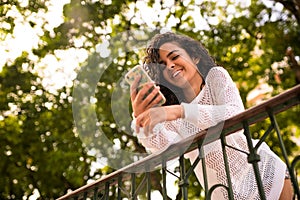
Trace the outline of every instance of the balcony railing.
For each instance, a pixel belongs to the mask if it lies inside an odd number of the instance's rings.
[[[194,136],[190,137],[170,146],[162,152],[156,154],[152,154],[143,159],[131,164],[104,177],[90,184],[88,184],[59,198],[59,200],[72,199],[137,199],[141,193],[149,199],[151,199],[151,170],[159,168],[161,171],[161,192],[163,199],[168,199],[167,192],[167,173],[177,176],[167,169],[167,162],[174,159],[178,159],[180,168],[179,185],[181,192],[182,199],[188,199],[188,180],[194,169],[199,162],[205,163],[204,158],[201,154],[203,145],[207,144],[220,138],[222,144],[225,167],[227,175],[227,186],[223,185],[216,185],[208,190],[208,184],[205,177],[205,165],[202,165],[204,174],[204,183],[205,199],[210,199],[210,196],[215,188],[220,187],[226,188],[229,198],[233,200],[229,171],[229,166],[226,161],[227,157],[225,148],[233,148],[226,144],[226,136],[239,130],[244,129],[244,133],[247,139],[249,153],[245,152],[248,156],[248,160],[253,166],[254,171],[261,199],[266,199],[262,185],[262,181],[258,169],[259,155],[255,152],[261,144],[271,132],[275,132],[279,141],[282,156],[288,168],[291,178],[294,190],[294,199],[300,199],[299,184],[297,179],[298,178],[296,167],[300,160],[300,155],[295,156],[291,162],[289,160],[279,127],[276,120],[277,114],[287,110],[300,113],[298,107],[291,109],[300,103],[300,84],[270,99],[239,114],[229,119],[224,122],[222,134],[213,134],[214,130],[208,134],[205,130]],[[253,147],[250,131],[250,126],[267,119],[270,121],[270,126],[262,136],[257,144]],[[183,154],[198,148],[200,154],[195,162],[189,167],[185,164]]]

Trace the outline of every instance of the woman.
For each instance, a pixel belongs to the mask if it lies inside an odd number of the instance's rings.
[[[153,87],[153,83],[146,84],[141,90],[137,91],[138,78],[131,87],[131,98],[134,116],[133,127],[141,144],[152,152],[158,151],[181,139],[209,128],[243,111],[244,107],[237,88],[228,73],[224,68],[217,66],[204,47],[196,41],[188,37],[169,32],[163,34],[159,34],[154,37],[146,51],[145,63],[147,63],[147,70],[149,74],[160,86],[153,90],[149,95],[145,97],[150,88]],[[285,179],[286,165],[263,143],[259,149],[261,159],[259,163],[260,171],[267,199],[292,199],[290,179]],[[239,200],[260,199],[252,165],[248,163],[246,155],[236,150],[228,149],[227,153],[229,162],[234,198]],[[227,185],[227,181],[220,141],[218,140],[203,146],[205,157],[209,188],[218,183]],[[246,141],[242,130],[225,137],[228,144],[242,150],[248,149]],[[212,199],[228,199],[227,191],[222,186],[213,192]],[[202,185],[204,184],[201,163],[195,169],[195,174]],[[165,106],[154,106],[162,99],[158,94],[160,87],[167,100]],[[193,164],[198,155],[197,149],[186,155]]]

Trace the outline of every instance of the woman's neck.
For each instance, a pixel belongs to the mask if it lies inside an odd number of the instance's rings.
[[[200,93],[200,89],[198,92],[193,90],[188,89],[184,89],[183,93],[184,91],[185,101],[187,101],[188,103],[190,102]]]
[[[187,87],[183,88],[183,93],[186,101],[189,102],[193,101],[195,98],[200,92],[202,88],[203,82],[203,80],[201,76],[195,76],[198,78],[193,79],[193,81],[189,83],[189,85]]]

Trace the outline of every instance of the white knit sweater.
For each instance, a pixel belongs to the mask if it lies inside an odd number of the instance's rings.
[[[137,136],[142,145],[152,152],[157,152],[163,150],[171,144],[176,142],[188,136],[194,135],[202,130],[208,129],[210,135],[209,128],[245,110],[237,88],[226,70],[221,67],[214,67],[209,72],[205,81],[205,86],[194,100],[189,104],[183,103],[185,115],[185,119],[179,119],[158,124],[154,129],[152,134],[147,137],[140,131]],[[227,147],[227,153],[234,195],[234,199],[241,200],[253,200],[260,199],[252,165],[247,162],[247,155]],[[276,200],[279,198],[283,185],[286,166],[269,148],[264,142],[258,150],[261,159],[259,166],[266,196],[268,200]],[[227,180],[224,165],[220,139],[203,147],[206,161],[206,166],[208,178],[208,184],[209,188],[216,184],[222,184],[227,185]],[[238,149],[249,152],[243,131],[239,131],[226,137],[227,144],[231,145]],[[223,187],[218,187],[213,193],[212,199],[220,200],[229,198],[227,192]],[[195,169],[195,173],[200,183],[204,186],[203,176],[201,163],[199,163]],[[185,155],[193,163],[199,154],[197,149]],[[135,120],[133,120],[132,127],[135,127]],[[258,142],[253,140],[254,145]]]

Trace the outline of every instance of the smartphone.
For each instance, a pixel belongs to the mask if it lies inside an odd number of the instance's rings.
[[[153,81],[148,74],[143,68],[142,66],[138,65],[134,67],[127,72],[125,76],[125,79],[131,86],[138,75],[141,75],[141,78],[138,84],[138,90],[145,84]],[[159,91],[158,96],[159,94],[162,98],[162,100],[157,104],[159,105],[163,105],[166,101],[166,100],[163,94]],[[150,91],[145,95],[144,99],[149,93],[151,93],[152,90],[148,90]],[[154,89],[153,87],[152,89]]]

